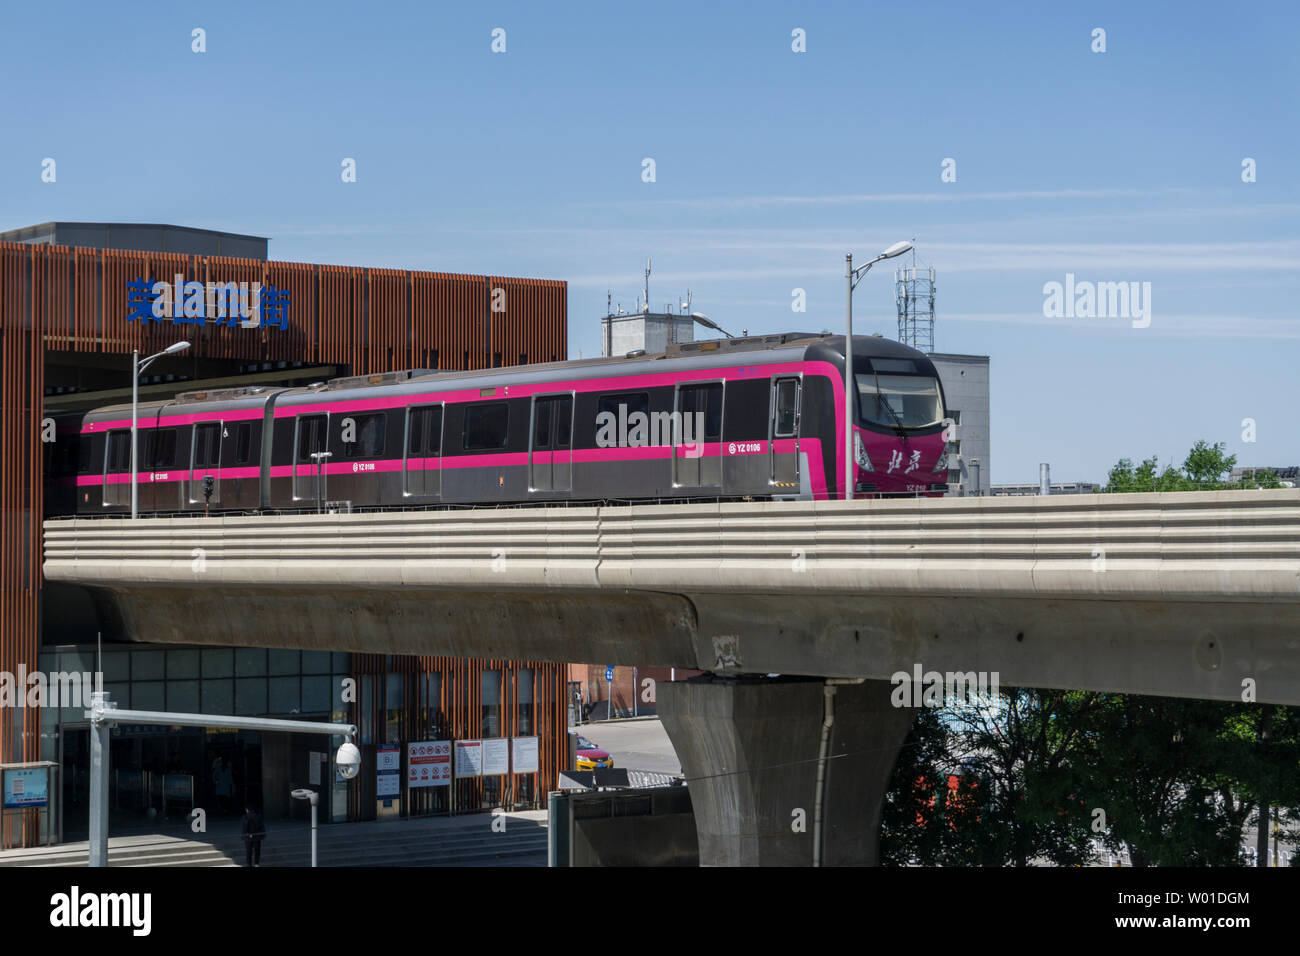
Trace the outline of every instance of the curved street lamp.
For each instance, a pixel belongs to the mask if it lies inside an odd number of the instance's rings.
[[[856,388],[853,378],[852,365],[852,294],[857,285],[876,262],[898,256],[912,249],[913,242],[904,240],[894,243],[880,254],[855,270],[852,263],[852,254],[846,255],[846,297],[847,305],[845,350],[845,426],[844,445],[845,451],[844,484],[845,500],[852,500],[854,491],[855,463],[854,445],[855,411],[857,404],[855,400]]]
[[[133,350],[132,411],[130,466],[131,500],[131,516],[134,520],[138,517],[137,496],[137,441],[138,419],[138,387],[140,374],[157,358],[187,350],[191,344],[187,341],[178,341],[162,351],[141,360],[138,349]]]

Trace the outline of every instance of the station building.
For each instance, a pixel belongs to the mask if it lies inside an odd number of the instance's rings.
[[[42,521],[55,499],[45,477],[64,447],[48,439],[47,423],[59,415],[130,401],[132,349],[149,356],[184,338],[191,348],[156,360],[141,379],[140,401],[168,398],[180,391],[252,384],[288,386],[410,368],[474,369],[566,359],[567,285],[562,281],[268,260],[266,238],[169,225],[58,222],[0,233],[0,667],[0,674],[98,672],[119,708],[266,716],[355,723],[363,756],[362,772],[349,782],[336,775],[331,758],[341,738],[255,733],[217,726],[194,729],[119,725],[112,736],[112,827],[203,806],[211,819],[241,813],[245,800],[261,806],[269,819],[307,811],[288,791],[303,785],[322,791],[322,820],[364,820],[384,816],[541,805],[568,757],[566,665],[544,662],[411,657],[276,648],[273,633],[260,648],[168,646],[138,642],[139,635],[119,633],[91,595],[42,582]],[[0,706],[0,765],[48,761],[54,771],[47,806],[7,808],[0,819],[0,848],[85,837],[88,813],[88,725],[80,708]],[[448,787],[411,788],[406,779],[407,745],[418,741],[537,737],[538,772],[458,780]],[[255,327],[201,317],[147,321],[133,296],[145,282],[186,281],[261,283],[263,315]],[[395,747],[400,761],[400,783],[377,780],[378,751]]]

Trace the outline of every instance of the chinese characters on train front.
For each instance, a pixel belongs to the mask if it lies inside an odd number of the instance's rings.
[[[891,473],[903,465],[903,460],[902,453],[896,449],[891,452],[887,473]],[[921,452],[913,449],[905,473],[910,473],[918,467],[920,462]]]
[[[252,328],[266,327],[287,330],[290,305],[290,290],[254,282],[211,282],[187,281],[178,273],[173,282],[155,281],[139,278],[127,281],[128,321],[161,322],[169,319],[175,324],[224,324],[231,327]]]

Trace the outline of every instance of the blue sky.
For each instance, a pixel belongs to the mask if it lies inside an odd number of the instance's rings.
[[[899,238],[916,237],[921,261],[938,269],[936,348],[992,356],[992,471],[995,482],[1036,481],[1038,461],[1051,461],[1055,480],[1100,480],[1119,456],[1180,461],[1197,438],[1224,442],[1243,464],[1300,463],[1300,428],[1295,421],[1300,343],[1300,135],[1297,124],[1300,7],[1293,3],[1030,3],[358,4],[320,3],[222,3],[8,5],[0,15],[0,229],[57,219],[168,222],[268,235],[272,258],[567,279],[571,357],[597,354],[607,290],[628,309],[639,295],[646,256],[654,257],[650,300],[658,308],[693,290],[695,307],[731,330],[842,329],[844,253],[863,260]],[[1151,326],[1135,329],[1127,318],[1044,318],[1044,282],[1080,280],[1151,282]],[[879,266],[855,294],[855,330],[895,334],[892,272]],[[357,159],[357,183],[340,181],[342,158]],[[192,28],[206,29],[207,53],[191,52]],[[57,160],[57,182],[40,181],[43,158]],[[942,160],[956,160],[957,182],[940,182]],[[1257,182],[1242,183],[1243,158],[1257,161]],[[506,30],[506,53],[490,51],[495,27]],[[1106,30],[1106,53],[1091,52],[1093,29]],[[807,312],[791,312],[794,288],[806,290]],[[806,53],[791,51],[793,29],[806,31]],[[655,159],[656,182],[642,182],[643,158]],[[1257,442],[1242,442],[1244,418],[1255,419]]]

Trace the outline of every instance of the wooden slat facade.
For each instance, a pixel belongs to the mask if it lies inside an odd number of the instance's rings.
[[[483,276],[0,242],[0,671],[36,670],[41,582],[41,520],[44,510],[41,439],[46,350],[129,355],[134,347],[149,355],[184,337],[192,343],[190,356],[254,362],[284,361],[344,366],[349,374],[369,374],[406,368],[472,369],[562,359],[567,356],[567,284],[563,281]],[[187,280],[254,282],[289,290],[291,300],[288,330],[128,321],[128,280],[171,281],[177,273]],[[540,793],[554,788],[562,760],[566,725],[563,664],[515,664],[532,667],[536,675],[535,719],[540,733],[554,740],[541,753]],[[437,670],[460,696],[447,704],[455,734],[478,726],[478,677],[489,662],[415,658],[406,666]],[[39,711],[0,707],[0,762],[40,759]],[[24,818],[6,817],[0,846],[35,839],[35,811]],[[503,310],[492,313],[492,289],[504,289]],[[515,707],[503,707],[503,734],[508,735]],[[16,819],[23,832],[9,833]]]

